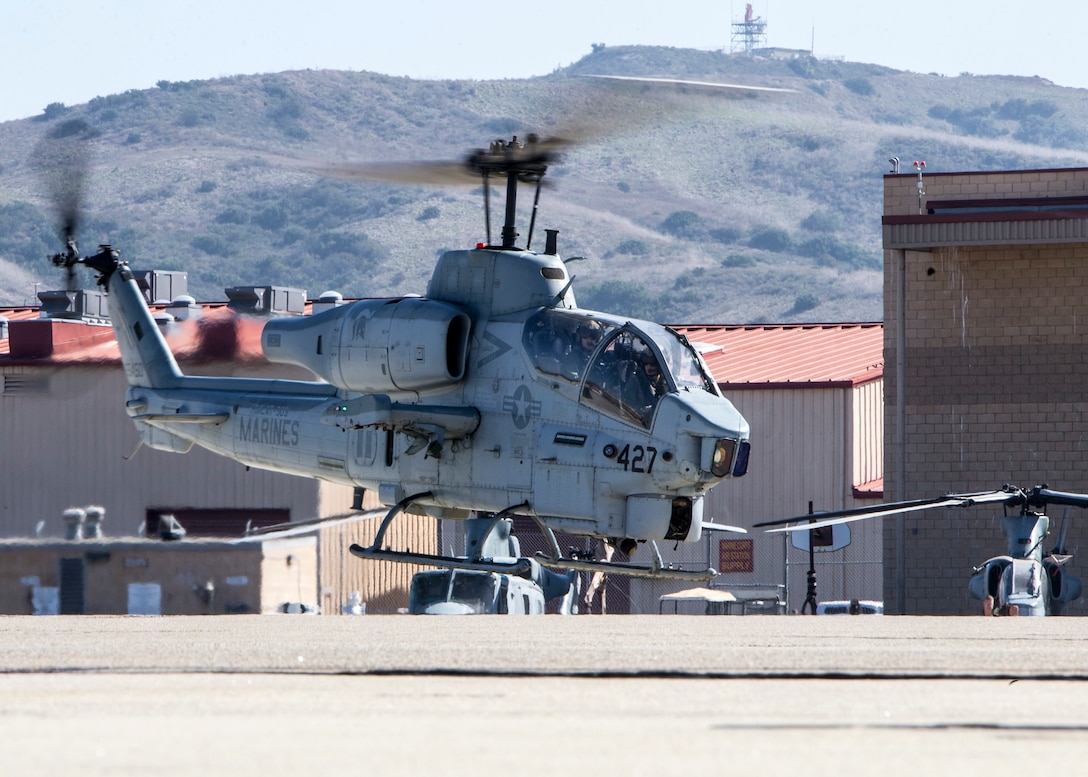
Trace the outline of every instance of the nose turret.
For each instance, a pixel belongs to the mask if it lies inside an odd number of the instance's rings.
[[[677,453],[681,456],[681,472],[694,483],[709,484],[728,477],[740,477],[746,474],[750,448],[748,422],[728,399],[705,392],[685,392],[667,394],[661,401],[654,423],[655,436],[674,435]]]

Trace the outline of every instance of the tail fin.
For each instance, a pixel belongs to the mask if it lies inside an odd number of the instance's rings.
[[[152,316],[146,302],[127,264],[120,262],[119,251],[102,245],[99,253],[82,261],[101,274],[100,283],[106,288],[111,319],[129,385],[156,388],[177,388],[182,381],[182,374],[173,355]]]

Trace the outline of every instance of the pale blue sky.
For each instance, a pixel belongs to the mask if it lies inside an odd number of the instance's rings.
[[[0,94],[0,121],[37,115],[49,103],[79,104],[96,96],[152,87],[159,80],[179,81],[307,68],[365,70],[417,78],[519,78],[546,74],[589,53],[594,42],[609,45],[639,44],[729,50],[732,21],[743,18],[746,3],[734,0],[360,0],[3,0],[0,17],[4,46]],[[1065,86],[1088,87],[1085,47],[1088,6],[1083,0],[1052,0],[1036,3],[1019,0],[753,0],[754,13],[767,22],[767,43],[777,47],[813,49],[817,56],[869,62],[917,72],[1038,75]]]

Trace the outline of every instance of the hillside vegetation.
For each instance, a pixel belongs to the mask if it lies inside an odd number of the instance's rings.
[[[108,241],[137,269],[185,270],[197,299],[224,299],[228,285],[269,284],[305,288],[312,297],[330,288],[352,297],[423,293],[436,256],[441,250],[470,247],[485,238],[481,187],[430,187],[348,182],[310,173],[315,166],[343,161],[452,160],[499,137],[577,133],[588,138],[548,172],[532,247],[543,248],[543,228],[558,229],[561,254],[586,258],[570,265],[580,305],[675,323],[741,323],[880,319],[882,314],[881,238],[882,176],[890,171],[889,158],[925,159],[931,172],[1074,166],[1088,164],[1088,105],[1085,91],[1058,87],[1043,79],[966,75],[950,78],[805,57],[787,60],[668,48],[599,46],[579,62],[543,78],[493,81],[420,81],[365,72],[303,71],[160,84],[154,89],[98,97],[81,106],[47,104],[39,116],[0,124],[0,304],[22,304],[33,299],[33,282],[56,289],[64,280],[46,259],[61,248],[50,192],[65,189],[66,164],[50,149],[86,140],[89,150],[79,240],[84,253]],[[791,88],[792,95],[652,88],[584,77],[593,74],[663,77]],[[532,191],[523,188],[518,211],[523,243],[532,203]],[[496,241],[502,213],[491,217]]]

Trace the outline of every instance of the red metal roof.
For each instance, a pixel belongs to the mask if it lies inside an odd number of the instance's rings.
[[[120,363],[119,350],[110,326],[60,319],[41,319],[37,308],[0,308],[0,314],[9,319],[8,338],[0,340],[0,363],[18,364],[99,364]],[[165,336],[179,363],[201,363],[225,361],[265,361],[260,343],[261,331],[266,319],[237,314],[223,303],[205,303],[199,319],[175,322]],[[162,310],[164,306],[155,304],[153,311]]]
[[[732,389],[798,385],[853,386],[883,378],[883,325],[879,323],[829,323],[825,324],[740,325],[683,325],[674,327],[688,338],[701,352],[716,381],[721,385]]]
[[[719,385],[734,389],[747,387],[859,385],[883,377],[883,326],[879,323],[835,323],[827,324],[735,325],[682,325],[674,327],[699,348]],[[6,363],[119,363],[119,352],[108,327],[39,318],[37,307],[0,308],[0,314],[9,319],[9,339],[0,339],[0,359]],[[204,303],[201,319],[177,322],[166,338],[180,362],[238,361],[263,360],[259,335],[265,319],[236,314],[223,303]],[[25,342],[33,330],[32,352],[19,353],[19,347],[12,349],[12,342]]]

